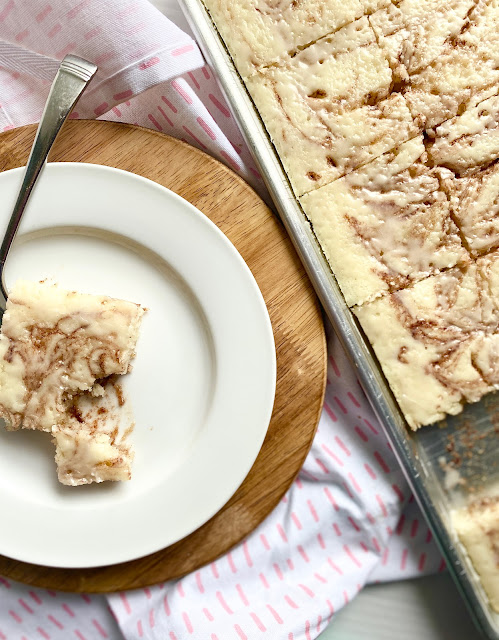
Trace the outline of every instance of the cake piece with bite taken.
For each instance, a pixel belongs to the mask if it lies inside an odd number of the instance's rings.
[[[103,296],[84,294],[66,290],[46,282],[19,281],[13,287],[9,295],[0,333],[0,415],[5,421],[7,430],[35,429],[52,433],[58,448],[56,462],[65,464],[71,472],[67,474],[67,484],[79,484],[110,479],[122,480],[130,476],[131,449],[123,444],[119,446],[109,435],[109,425],[103,428],[84,418],[82,412],[75,409],[78,397],[85,396],[87,404],[94,405],[104,400],[106,387],[105,382],[110,376],[122,375],[130,371],[144,309],[134,303]],[[88,467],[91,460],[102,468],[96,472]],[[81,462],[85,456],[86,471],[74,467]],[[121,473],[114,473],[118,467]]]
[[[125,405],[125,399],[117,376],[112,376],[103,383],[103,394],[96,396],[87,391],[74,397],[69,404],[64,421],[52,429],[53,441],[56,447],[55,459],[57,466],[59,482],[69,485],[78,485],[106,481],[123,481],[131,479],[131,466],[134,454],[129,438],[134,426],[131,413]]]

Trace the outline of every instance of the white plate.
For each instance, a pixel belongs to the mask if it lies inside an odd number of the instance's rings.
[[[185,537],[213,516],[237,490],[255,461],[267,431],[274,399],[276,370],[273,333],[265,304],[253,276],[235,248],[210,220],[182,198],[155,183],[130,173],[102,166],[77,163],[48,164],[32,196],[6,268],[7,287],[19,278],[32,279],[50,278],[65,287],[132,300],[150,309],[143,320],[133,371],[123,381],[137,423],[132,436],[136,452],[131,482],[65,488],[57,482],[50,435],[32,431],[7,432],[0,427],[0,553],[22,561],[66,568],[99,566],[127,561],[152,553]],[[0,173],[0,230],[6,224],[21,178],[21,169]]]

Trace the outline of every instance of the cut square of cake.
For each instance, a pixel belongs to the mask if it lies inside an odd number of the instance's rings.
[[[496,0],[477,0],[474,7],[469,13],[467,21],[460,34],[456,38],[456,43],[465,45],[478,51],[488,59],[492,60],[499,66],[499,2]]]
[[[357,316],[374,350],[391,388],[409,424],[413,429],[442,419],[447,414],[455,415],[461,411],[465,402],[477,402],[484,394],[499,388],[499,252],[494,251],[462,268],[455,268],[430,277],[402,290],[390,294],[354,309]]]
[[[104,394],[104,388],[100,383],[111,376],[126,374],[131,368],[141,320],[144,310],[137,304],[112,298],[68,291],[44,282],[19,281],[11,289],[3,318],[0,336],[0,415],[5,421],[7,429],[14,430],[19,428],[36,429],[53,433],[59,447],[69,452],[68,439],[71,435],[75,444],[71,454],[75,459],[72,464],[75,477],[79,472],[73,467],[84,448],[89,449],[92,431],[96,443],[101,443],[99,456],[104,454],[104,444],[99,434],[102,430],[75,418],[75,398],[82,394],[94,399]],[[107,460],[108,476],[116,465],[117,455],[108,448],[106,454],[113,455]],[[132,459],[129,455],[125,467]],[[83,433],[87,432],[85,445]]]
[[[389,95],[392,83],[392,72],[385,55],[377,44],[367,18],[362,18],[299,53],[285,65],[264,70],[248,79],[247,85],[279,154],[296,194],[301,195],[326,184],[411,138],[418,130],[401,94]]]
[[[452,512],[452,522],[459,537],[467,552],[488,597],[492,608],[495,612],[499,613],[499,496],[477,499],[467,507]]]
[[[494,164],[467,177],[450,177],[443,182],[444,187],[447,191],[450,199],[452,215],[458,226],[469,250],[473,256],[477,256],[499,246],[499,163],[495,162]]]
[[[404,93],[414,118],[420,118],[421,126],[426,129],[432,129],[446,120],[462,113],[469,105],[471,101],[475,104],[497,92],[499,81],[499,3],[495,0],[490,2],[477,2],[468,15],[459,34],[448,39],[438,57],[428,66],[410,77],[410,86]]]
[[[447,43],[460,35],[468,23],[470,10],[475,6],[477,0],[402,0],[397,6],[392,5],[386,9],[378,11],[371,16],[370,20],[380,45],[387,54],[396,77],[396,82],[407,82],[411,75],[423,69],[439,57]]]
[[[433,63],[418,73],[411,76],[410,86],[404,92],[404,96],[413,115],[422,129],[431,129],[464,111],[472,100],[477,97],[475,104],[485,98],[490,97],[491,88],[497,87],[499,80],[499,70],[493,60],[485,56],[478,51],[465,47],[455,47],[449,46]]]
[[[469,260],[468,252],[463,248],[457,228],[451,218],[448,198],[440,189],[440,172],[425,166],[425,149],[421,135],[338,180],[302,197],[300,201],[336,277],[349,306],[361,304],[391,290],[397,289],[444,269]]]
[[[259,68],[287,59],[289,55],[367,14],[390,5],[390,0],[331,0],[327,2],[320,0],[281,0],[277,3],[273,0],[203,0],[211,14],[235,61],[241,75],[246,78]]]
[[[472,174],[485,168],[499,157],[499,97],[496,93],[498,87],[493,87],[489,92],[491,96],[470,105],[460,114],[438,126],[432,133],[427,147],[430,164],[446,167],[459,176]]]

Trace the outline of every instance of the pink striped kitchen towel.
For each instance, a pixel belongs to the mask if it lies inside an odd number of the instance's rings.
[[[286,640],[311,640],[319,635],[333,615],[370,582],[404,578],[445,568],[382,431],[333,332],[328,328],[329,367],[326,400],[317,435],[301,473],[276,509],[253,534],[224,557],[182,579],[137,591],[106,596],[66,594],[23,586],[0,577],[0,640],[127,638],[166,639],[243,640],[263,637]],[[0,131],[38,121],[58,61],[70,51],[97,62],[99,71],[73,116],[135,123],[179,137],[225,162],[265,195],[265,188],[211,69],[205,64],[195,41],[145,0],[0,0]]]

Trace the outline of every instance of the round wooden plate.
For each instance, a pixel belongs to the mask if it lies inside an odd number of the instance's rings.
[[[69,121],[62,131],[50,156],[51,161],[76,161],[112,166],[146,177],[172,190],[193,204],[213,221],[230,239],[251,269],[266,302],[273,328],[277,355],[277,385],[273,414],[264,444],[247,478],[226,505],[208,522],[186,538],[152,555],[122,564],[89,569],[57,569],[24,563],[0,556],[0,573],[14,580],[46,588],[77,592],[110,592],[143,587],[181,576],[214,560],[242,540],[274,509],[302,466],[313,440],[322,406],[326,380],[326,344],[321,312],[311,285],[283,227],[267,206],[243,180],[226,166],[187,144],[159,133],[130,125],[98,121]],[[8,131],[0,135],[0,172],[25,165],[36,129],[34,125]]]

